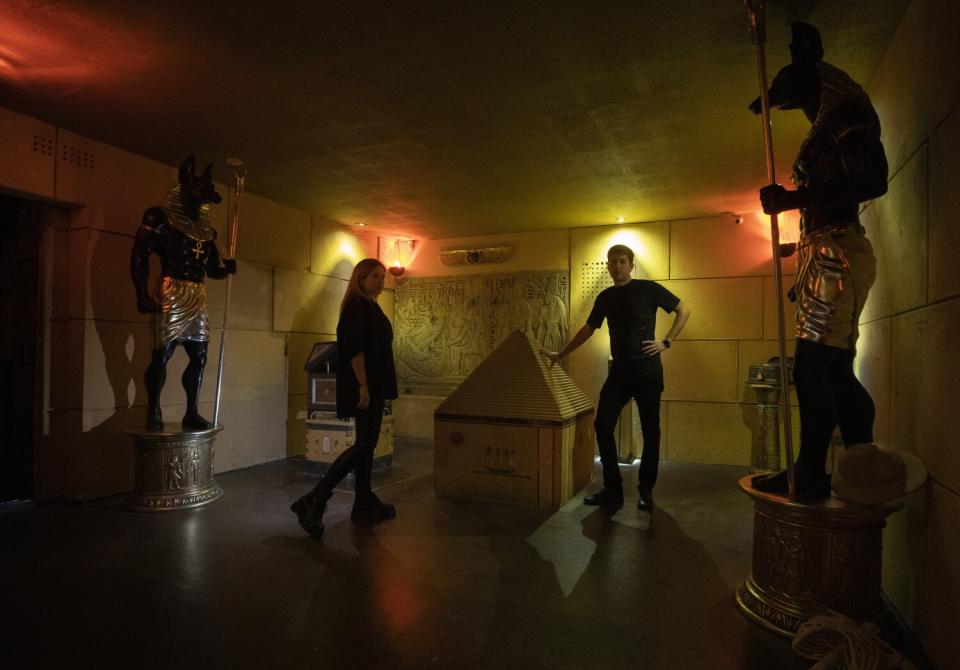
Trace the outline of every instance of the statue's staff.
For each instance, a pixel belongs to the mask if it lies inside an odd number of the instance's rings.
[[[246,175],[246,168],[241,160],[234,158],[227,158],[226,163],[234,168],[235,181],[231,215],[228,224],[228,241],[226,258],[235,259],[239,217],[239,208],[241,197],[244,191],[244,186]],[[220,405],[226,329],[230,304],[232,281],[233,274],[229,274],[226,279],[226,292],[219,350],[213,422],[214,426],[219,426]]]
[[[795,483],[788,368],[784,333],[785,323],[779,230],[777,213],[770,215],[771,238],[777,301],[780,392],[787,464],[788,489],[790,497],[795,496]],[[750,26],[750,30],[756,58],[759,77],[762,124],[766,159],[768,183],[776,184],[769,102],[764,47],[765,31],[764,0],[745,0]]]

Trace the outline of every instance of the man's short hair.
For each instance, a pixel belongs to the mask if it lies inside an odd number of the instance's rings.
[[[632,265],[634,262],[634,251],[629,247],[622,244],[617,244],[609,248],[607,255],[608,260],[615,255],[625,255]]]

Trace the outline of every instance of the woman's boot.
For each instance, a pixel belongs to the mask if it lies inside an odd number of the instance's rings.
[[[355,500],[350,517],[353,521],[372,519],[391,519],[396,517],[396,511],[392,504],[384,503],[373,493],[371,484],[373,460],[373,450],[369,450],[362,455],[362,459],[355,471]]]
[[[321,482],[311,491],[300,498],[289,507],[297,515],[300,526],[313,537],[317,538],[321,537],[325,529],[322,519],[328,501],[332,493],[325,488]]]
[[[362,520],[368,520],[393,519],[396,515],[396,511],[394,505],[382,502],[374,493],[371,492],[361,497],[359,494],[354,503],[351,514],[351,519],[355,521]]]

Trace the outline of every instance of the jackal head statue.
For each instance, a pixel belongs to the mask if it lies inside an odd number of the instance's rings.
[[[184,208],[188,211],[206,203],[216,204],[221,202],[222,198],[217,192],[212,179],[212,163],[208,164],[200,176],[196,176],[196,164],[195,157],[191,153],[180,166],[178,179]]]

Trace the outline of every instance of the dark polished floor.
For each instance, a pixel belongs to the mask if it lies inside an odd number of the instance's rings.
[[[393,468],[374,475],[377,493],[398,505],[398,519],[374,525],[356,525],[348,519],[353,496],[349,483],[331,499],[324,539],[316,541],[303,534],[287,506],[317,480],[295,459],[217,476],[225,495],[207,508],[156,514],[128,513],[120,497],[78,506],[17,506],[0,510],[0,562],[3,618],[0,668],[561,668],[786,669],[810,666],[792,653],[787,642],[749,623],[736,611],[732,593],[750,569],[752,503],[735,486],[743,468],[664,463],[656,491],[658,507],[652,514],[637,511],[633,495],[619,512],[585,507],[580,502],[596,483],[555,513],[435,497],[433,490],[431,446],[427,442],[405,441],[398,444]],[[637,473],[625,467],[628,483]]]

